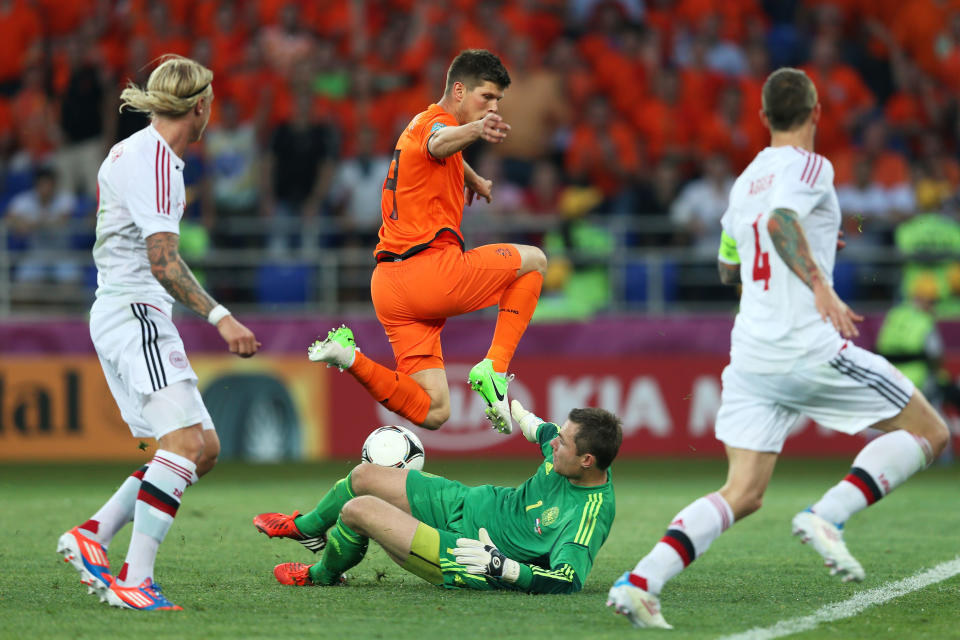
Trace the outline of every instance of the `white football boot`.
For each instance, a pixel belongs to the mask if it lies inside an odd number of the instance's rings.
[[[840,575],[844,582],[853,581],[862,581],[865,577],[865,572],[860,564],[849,552],[843,540],[842,529],[818,516],[808,509],[797,514],[792,521],[792,529],[793,535],[799,536],[802,543],[812,542],[813,548],[823,557],[825,566],[830,567],[830,575]]]
[[[660,603],[658,597],[632,584],[629,580],[629,572],[626,572],[616,581],[609,591],[606,605],[614,608],[615,613],[625,615],[635,628],[652,628],[673,629],[671,625],[666,622],[660,611]]]
[[[342,371],[348,369],[353,363],[357,348],[352,331],[344,325],[330,330],[325,339],[317,338],[308,348],[308,359],[315,362],[326,362],[328,367],[337,367]]]

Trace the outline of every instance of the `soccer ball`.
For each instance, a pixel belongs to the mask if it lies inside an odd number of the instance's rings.
[[[367,438],[363,445],[361,455],[362,462],[376,464],[380,466],[420,470],[424,467],[425,455],[423,446],[419,438],[406,428],[399,426],[383,426],[374,430]]]

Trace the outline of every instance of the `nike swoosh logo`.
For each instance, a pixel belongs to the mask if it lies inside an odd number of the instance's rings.
[[[538,500],[536,503],[529,505],[525,507],[525,511],[528,511],[535,508],[542,506],[542,500]]]
[[[503,401],[505,396],[499,392],[494,379],[491,375],[490,378],[495,394],[497,397],[499,401]]]

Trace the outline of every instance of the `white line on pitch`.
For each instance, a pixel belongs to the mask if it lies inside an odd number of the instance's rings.
[[[850,599],[825,606],[810,615],[782,621],[765,628],[756,628],[737,634],[724,636],[718,640],[770,640],[813,629],[822,623],[834,621],[854,616],[866,609],[950,578],[960,573],[960,556],[910,577],[859,593]]]

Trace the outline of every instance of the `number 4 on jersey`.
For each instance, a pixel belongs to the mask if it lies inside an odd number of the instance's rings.
[[[762,215],[761,213],[752,224],[755,241],[755,252],[752,277],[753,281],[764,281],[764,291],[769,290],[769,281],[771,277],[771,272],[769,258],[769,252],[765,252],[761,251],[760,239],[758,225],[760,219]]]

